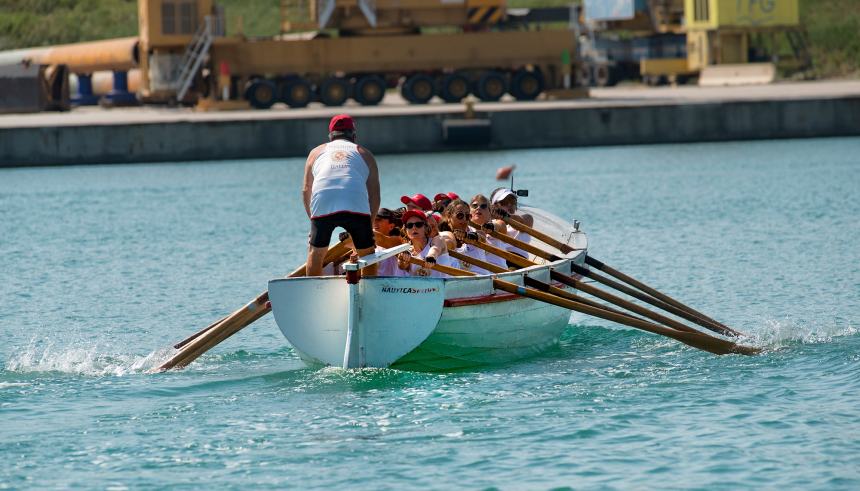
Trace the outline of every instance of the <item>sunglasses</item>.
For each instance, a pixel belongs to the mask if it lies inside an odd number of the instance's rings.
[[[412,222],[404,224],[404,227],[407,229],[417,228],[419,229],[424,227],[425,226],[425,222]]]
[[[461,220],[467,219],[465,218],[468,217],[468,214],[463,212],[459,212],[454,215],[456,219]]]
[[[472,209],[487,209],[488,207],[489,206],[485,203],[477,204],[479,203],[473,203],[470,205]]]

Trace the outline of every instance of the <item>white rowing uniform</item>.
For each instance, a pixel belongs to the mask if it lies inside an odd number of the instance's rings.
[[[398,267],[395,269],[396,276],[402,277],[407,276],[416,276],[440,278],[448,277],[448,275],[439,272],[435,270],[418,266],[411,263],[408,270],[403,270]],[[437,264],[445,266],[452,266],[452,258],[446,253],[445,253],[437,257]],[[416,257],[422,260],[427,257],[433,241],[428,241],[424,248]]]
[[[491,263],[506,269],[508,268],[506,260],[490,252],[482,251],[485,254],[483,259],[487,262]],[[484,236],[488,245],[492,246],[499,249],[506,250],[507,244],[498,240],[487,234],[481,232],[482,236]],[[480,232],[470,226],[469,229],[473,232]]]
[[[397,262],[397,256],[392,256],[383,260],[378,263],[378,267],[377,276],[397,276],[398,267]],[[385,251],[386,249],[381,246],[376,246],[375,252]]]
[[[455,251],[472,258],[486,262],[488,262],[485,251],[484,250],[470,244],[464,243],[459,247],[455,249]],[[468,271],[470,271],[480,275],[487,275],[492,273],[476,265],[451,257],[451,261],[454,267]]]
[[[318,218],[342,212],[366,215],[370,216],[370,207],[367,189],[367,181],[370,172],[367,164],[361,156],[358,150],[358,145],[347,140],[340,139],[327,143],[313,164],[312,170],[314,178],[312,187],[311,204],[311,218]]]
[[[513,227],[509,227],[508,235],[513,238],[527,244],[531,243],[531,236],[525,233],[515,229]],[[506,250],[508,251],[526,258],[529,258],[529,253],[515,246],[511,245],[507,245]]]

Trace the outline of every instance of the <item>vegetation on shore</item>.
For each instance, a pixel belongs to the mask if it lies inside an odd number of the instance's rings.
[[[137,0],[0,0],[0,50],[49,45],[137,35]],[[813,59],[815,75],[823,77],[860,76],[860,11],[857,0],[800,0],[801,14],[809,36],[809,48]],[[279,32],[280,0],[219,0],[219,4],[225,7],[228,19],[228,31],[234,33],[240,30],[249,36],[271,36]],[[509,0],[512,6],[563,5],[571,0]]]

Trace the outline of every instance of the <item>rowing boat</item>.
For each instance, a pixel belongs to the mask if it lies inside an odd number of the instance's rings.
[[[453,370],[509,362],[535,355],[556,344],[569,321],[570,311],[564,308],[494,289],[492,279],[497,278],[522,286],[526,276],[549,284],[551,270],[571,275],[571,264],[583,265],[587,247],[587,237],[578,227],[540,209],[524,206],[520,210],[535,217],[535,228],[551,232],[553,238],[571,246],[574,250],[566,253],[533,238],[532,243],[555,253],[561,259],[550,262],[531,256],[538,265],[507,273],[491,275],[437,278],[421,277],[367,277],[351,285],[341,276],[333,276],[275,279],[269,282],[269,297],[277,325],[304,362],[312,366],[327,365],[350,367],[384,367],[424,371]]]

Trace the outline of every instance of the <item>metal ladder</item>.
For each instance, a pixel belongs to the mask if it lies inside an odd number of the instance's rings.
[[[178,84],[177,101],[182,101],[188,91],[195,76],[199,71],[213,41],[212,28],[212,16],[206,16],[203,23],[186,49],[183,55],[180,72],[176,80]]]

